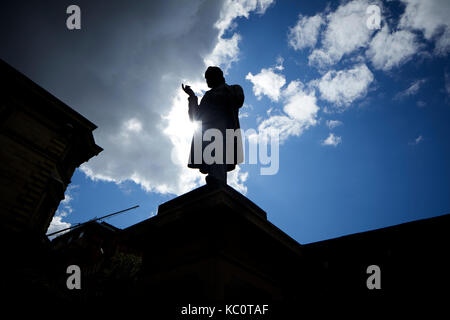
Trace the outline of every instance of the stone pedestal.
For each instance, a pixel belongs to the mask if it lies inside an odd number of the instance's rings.
[[[213,187],[206,185],[160,205],[156,216],[124,230],[126,238],[132,241],[135,248],[139,247],[143,254],[143,263],[140,283],[141,293],[147,297],[185,301],[235,301],[256,302],[281,300],[286,301],[295,299],[302,285],[301,278],[303,261],[301,245],[287,235],[267,220],[266,213],[243,195],[228,186]]]

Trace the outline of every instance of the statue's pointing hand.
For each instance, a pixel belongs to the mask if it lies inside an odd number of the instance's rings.
[[[189,95],[189,97],[191,97],[195,96],[195,94],[189,85],[186,85],[182,84],[182,88],[185,93]]]

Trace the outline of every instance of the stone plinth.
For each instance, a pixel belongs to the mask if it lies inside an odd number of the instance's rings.
[[[247,302],[256,301],[290,300],[294,298],[301,284],[299,277],[302,273],[302,249],[300,245],[267,220],[266,213],[243,195],[228,186],[213,187],[206,185],[165,203],[160,205],[157,216],[144,221],[125,230],[124,236],[133,242],[133,247],[140,247],[143,253],[143,264],[140,285],[143,295],[151,297],[195,301],[218,301],[243,299]]]

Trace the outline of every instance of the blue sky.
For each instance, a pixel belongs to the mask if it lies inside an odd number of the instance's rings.
[[[220,65],[225,71],[228,84],[241,84],[246,94],[245,104],[241,111],[241,127],[261,132],[272,127],[280,129],[282,134],[279,156],[279,171],[274,175],[260,175],[261,165],[244,164],[229,177],[230,184],[266,211],[269,220],[300,243],[307,243],[443,214],[450,212],[449,188],[450,184],[450,62],[450,3],[446,1],[268,1],[195,1],[184,4],[174,1],[157,4],[79,1],[82,14],[81,31],[68,31],[64,26],[66,3],[35,4],[33,10],[20,1],[1,11],[15,18],[2,18],[1,33],[7,44],[0,51],[2,58],[99,126],[95,133],[96,142],[106,150],[76,171],[52,224],[53,230],[140,204],[138,209],[106,220],[122,229],[156,214],[158,205],[203,184],[205,177],[186,167],[190,130],[187,114],[187,99],[180,87],[181,82],[189,83],[200,96],[206,88],[202,76],[208,64]],[[380,8],[380,28],[368,28],[366,9],[372,4]],[[22,23],[31,19],[39,28]]]

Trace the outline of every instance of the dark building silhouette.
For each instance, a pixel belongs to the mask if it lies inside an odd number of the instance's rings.
[[[450,240],[450,214],[411,222],[309,244],[302,246],[304,253],[308,260],[309,272],[315,275],[316,286],[312,287],[314,293],[320,295],[337,296],[343,292],[368,298],[377,297],[394,300],[404,296],[419,298],[423,298],[442,295],[450,285],[450,277],[448,273],[450,266],[448,257]],[[379,266],[381,273],[381,290],[369,290],[366,283],[368,277],[367,268],[372,265]]]
[[[53,240],[52,245],[54,252],[60,255],[61,263],[66,266],[75,264],[80,266],[84,272],[82,273],[88,276],[96,273],[102,268],[105,261],[114,255],[117,249],[116,233],[119,229],[105,222],[98,222],[92,221],[80,227],[75,228]]]
[[[285,311],[287,307],[295,308],[309,301],[335,301],[340,299],[361,300],[376,303],[389,303],[398,301],[399,297],[417,297],[441,294],[450,283],[447,273],[450,265],[447,260],[449,240],[450,214],[304,245],[299,244],[267,220],[265,212],[241,194],[226,185],[216,186],[206,185],[160,205],[156,216],[122,230],[114,229],[104,239],[115,237],[115,252],[104,265],[108,275],[113,265],[117,264],[115,276],[105,279],[105,272],[98,270],[93,279],[102,279],[102,284],[86,278],[86,283],[98,283],[92,290],[100,290],[102,299],[135,305],[162,304],[169,309],[186,303],[215,303],[219,302],[254,303],[270,303]],[[369,289],[366,284],[368,278],[367,267],[377,265],[381,271],[381,290]],[[67,239],[77,238],[81,230],[74,230],[52,241],[59,251],[69,250],[70,246]],[[80,260],[80,264],[93,265],[94,261]],[[92,298],[86,288],[85,294]]]
[[[0,108],[0,250],[2,257],[0,267],[0,286],[10,301],[6,298],[4,305],[11,303],[23,301],[38,303],[50,299],[57,300],[65,295],[63,291],[58,291],[57,278],[58,271],[54,267],[54,256],[51,251],[45,234],[76,168],[103,150],[95,143],[92,132],[97,126],[0,59],[1,98]]]
[[[60,290],[66,291],[65,301],[87,302],[92,301],[105,300],[110,292],[122,294],[124,290],[131,291],[127,288],[133,284],[136,274],[140,270],[142,262],[142,254],[131,248],[121,246],[119,234],[121,230],[105,222],[90,221],[52,240],[51,253],[54,264],[53,269]],[[69,265],[78,265],[82,271],[82,280],[83,288],[81,292],[67,290],[65,283],[68,275],[63,272]]]
[[[1,90],[2,94],[0,108],[0,196],[1,232],[16,235],[27,236],[31,234],[38,236],[44,236],[46,231],[70,181],[75,169],[103,150],[96,145],[92,133],[96,126],[91,122],[0,59]]]

